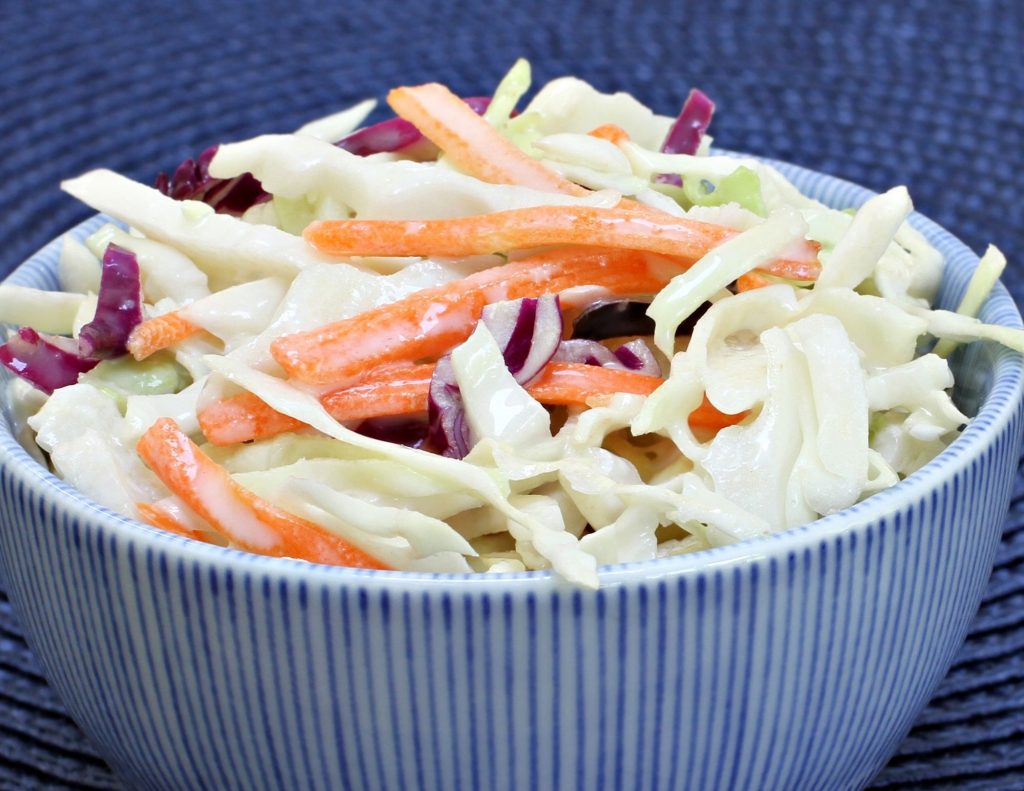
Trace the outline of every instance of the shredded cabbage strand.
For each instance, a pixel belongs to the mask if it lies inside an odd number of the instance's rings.
[[[156,504],[190,528],[217,541],[215,532],[143,464],[134,445],[160,418],[172,418],[236,483],[398,570],[458,573],[548,571],[573,584],[597,587],[599,566],[649,560],[738,542],[834,514],[912,474],[947,447],[970,419],[953,400],[953,373],[945,358],[957,344],[985,339],[1024,352],[1024,331],[976,319],[1007,261],[995,247],[985,253],[956,312],[933,308],[945,261],[913,225],[910,195],[899,186],[846,211],[809,198],[767,162],[710,150],[711,100],[695,90],[667,144],[673,122],[624,93],[606,94],[573,77],[550,81],[516,114],[533,78],[528,61],[518,60],[488,98],[467,100],[483,119],[463,113],[472,133],[423,136],[405,117],[357,130],[376,105],[371,99],[287,133],[213,146],[156,190],[101,169],[64,182],[64,190],[114,219],[83,240],[65,238],[58,269],[62,292],[0,285],[0,321],[20,327],[0,349],[3,364],[20,377],[6,386],[15,430],[40,459],[96,503],[134,517],[138,503]],[[321,254],[300,235],[313,220],[434,220],[545,206],[555,216],[566,205],[659,212],[733,231],[686,269],[666,257],[623,255],[622,284],[599,288],[557,255],[562,245],[491,250],[474,257],[334,257]],[[317,389],[287,378],[274,341],[300,333],[314,364],[345,353],[344,344],[317,346],[316,329],[347,320],[353,345],[367,343],[357,317],[373,308],[365,324],[410,351],[391,368],[368,369]],[[487,150],[461,151],[459,171],[445,161],[477,138],[504,148],[509,184],[488,183],[471,175]],[[175,336],[147,360],[93,358],[124,352],[126,335],[168,326]],[[213,406],[260,438],[223,447],[209,428]],[[365,433],[386,421],[406,421],[421,429],[414,448]],[[614,325],[594,306],[611,301],[637,306],[651,320]],[[819,275],[811,288],[805,272],[786,271],[794,249],[818,249]],[[559,193],[517,185],[518,171],[560,173]],[[461,325],[433,298],[438,292],[472,307]],[[482,274],[483,290],[459,291],[464,277]],[[234,212],[219,214],[189,193]],[[500,292],[523,298],[495,304]]]

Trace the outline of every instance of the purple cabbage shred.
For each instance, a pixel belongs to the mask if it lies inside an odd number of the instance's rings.
[[[699,89],[694,88],[690,92],[676,120],[671,127],[661,148],[662,153],[692,155],[696,153],[713,117],[715,106],[713,101]],[[682,180],[678,174],[662,174],[657,177],[659,182],[682,186]]]
[[[57,389],[76,383],[80,374],[89,371],[103,359],[125,354],[129,335],[142,320],[141,276],[137,258],[134,253],[115,244],[109,244],[103,256],[100,286],[94,318],[80,330],[78,341],[58,336],[43,336],[30,327],[23,327],[0,348],[0,363],[48,395]]]
[[[380,153],[399,151],[420,143],[424,138],[420,131],[411,123],[401,118],[393,118],[353,132],[334,145],[358,156],[367,156]],[[479,114],[483,114],[491,103],[491,97],[468,97],[462,100]]]
[[[495,339],[502,353],[506,366],[519,384],[525,385],[537,377],[555,353],[561,340],[563,331],[563,319],[558,295],[546,295],[538,298],[525,298],[495,303],[487,306],[483,312],[483,322]]]
[[[154,186],[164,194],[176,200],[194,200],[206,203],[219,213],[240,216],[252,206],[270,199],[270,194],[264,191],[261,184],[252,174],[246,173],[231,179],[218,179],[209,175],[209,165],[220,146],[214,145],[203,151],[196,159],[188,158],[177,167],[171,177],[162,172],[157,176]]]
[[[414,448],[421,448],[426,441],[429,428],[428,423],[421,418],[404,416],[390,417],[371,418],[364,420],[355,427],[355,431],[364,436]]]
[[[484,309],[482,320],[501,350],[506,366],[518,383],[524,385],[536,377],[555,353],[561,341],[563,325],[558,296],[544,296],[493,303]],[[431,381],[428,403],[429,440],[432,447],[443,455],[461,459],[469,452],[470,443],[463,402],[450,357],[446,355],[437,362]]]
[[[445,355],[437,361],[431,381],[428,402],[428,423],[429,427],[427,437],[433,449],[444,456],[460,459],[466,456],[470,449],[469,433],[461,392],[454,373],[450,355]]]
[[[653,353],[643,340],[635,339],[613,350],[594,340],[582,339],[563,340],[554,356],[554,361],[599,366],[621,370],[627,370],[654,376],[662,376],[661,367]]]
[[[142,320],[142,294],[140,270],[136,254],[111,242],[104,253],[96,313],[92,321],[85,325],[79,333],[79,350],[84,357],[100,359],[121,355],[126,352],[126,345],[131,332]]]
[[[22,327],[4,344],[0,346],[0,363],[48,395],[52,394],[55,390],[76,383],[80,374],[87,372],[97,365],[100,360],[87,358],[77,353],[69,339],[57,337],[45,337],[29,327]]]
[[[230,179],[217,179],[209,174],[209,165],[220,146],[214,145],[206,149],[197,157],[184,160],[169,177],[164,171],[156,176],[154,187],[175,200],[194,200],[206,203],[219,213],[240,216],[253,206],[270,200],[272,196],[264,190],[260,182],[249,172]],[[354,132],[336,143],[338,147],[360,156],[399,151],[421,142],[424,138],[415,126],[401,118],[394,118]],[[490,104],[490,97],[469,97],[463,100],[476,112],[481,115]]]

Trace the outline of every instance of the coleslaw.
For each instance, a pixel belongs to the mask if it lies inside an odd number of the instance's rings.
[[[899,186],[848,212],[832,209],[799,193],[774,167],[756,159],[713,152],[707,131],[715,104],[694,89],[676,119],[659,116],[626,93],[604,94],[575,77],[552,80],[516,113],[532,82],[528,63],[519,60],[490,97],[460,99],[438,84],[396,88],[387,98],[397,117],[364,127],[376,103],[370,100],[296,130],[213,147],[147,186],[101,169],[63,183],[64,190],[113,220],[81,242],[66,236],[59,266],[61,292],[0,285],[0,320],[16,327],[0,350],[15,429],[29,451],[84,494],[112,510],[189,538],[264,554],[376,569],[488,573],[549,569],[577,585],[596,586],[598,566],[691,552],[789,528],[840,511],[911,474],[943,450],[970,419],[954,405],[948,355],[957,343],[988,339],[1024,351],[1024,332],[974,319],[1006,262],[994,246],[983,256],[958,313],[931,307],[944,269],[941,255],[909,224],[911,197]]]

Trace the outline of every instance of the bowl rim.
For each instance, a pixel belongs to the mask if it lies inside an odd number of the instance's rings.
[[[995,352],[992,386],[975,416],[961,435],[933,460],[896,485],[876,493],[842,511],[793,528],[694,553],[598,567],[601,589],[719,572],[723,567],[753,564],[792,555],[795,551],[822,546],[851,532],[865,530],[873,522],[921,498],[986,452],[1024,403],[1024,355],[1002,347]],[[317,564],[290,558],[270,557],[195,541],[150,526],[103,507],[43,467],[19,443],[7,418],[0,424],[0,466],[43,498],[82,520],[83,525],[142,549],[155,551],[186,561],[239,573],[254,572],[298,582],[391,589],[397,591],[430,589],[491,592],[581,590],[549,570],[499,573],[452,573],[368,570]],[[3,283],[16,282],[33,273],[53,272],[65,234],[82,236],[112,219],[98,213],[66,230],[8,273]],[[877,193],[847,180],[789,163],[763,158],[790,178],[809,181],[818,189],[842,189],[856,206]],[[910,223],[931,240],[952,247],[945,259],[966,255],[972,263],[960,266],[961,275],[977,266],[978,257],[948,230],[915,211]],[[1020,328],[1024,323],[1013,299],[1001,282],[996,285],[981,314],[989,320]]]

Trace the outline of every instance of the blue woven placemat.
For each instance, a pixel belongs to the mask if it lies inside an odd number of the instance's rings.
[[[854,3],[787,0],[631,3],[443,0],[432,3],[215,2],[52,2],[4,0],[0,76],[0,142],[0,269],[5,271],[88,212],[56,189],[60,179],[103,165],[144,180],[214,142],[293,128],[311,118],[402,83],[438,79],[467,94],[486,93],[519,54],[531,58],[537,82],[571,72],[603,88],[629,90],[663,113],[673,114],[691,84],[701,85],[720,104],[713,131],[720,145],[789,160],[879,189],[906,182],[919,208],[977,249],[995,241],[1012,259],[1006,280],[1019,301],[1024,297],[1024,204],[1017,186],[1024,168],[1024,5],[1016,0]],[[916,726],[876,783],[885,788],[1024,789],[1024,478],[1020,474],[994,575],[966,645]],[[40,674],[7,599],[0,588],[0,788],[119,787],[115,779],[72,722]]]

